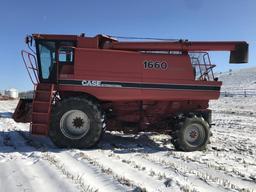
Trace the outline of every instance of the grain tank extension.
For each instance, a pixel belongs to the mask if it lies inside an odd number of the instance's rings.
[[[25,122],[31,122],[31,134],[48,135],[57,146],[64,147],[89,148],[97,144],[104,130],[118,130],[126,132],[152,131],[164,131],[172,135],[172,142],[177,150],[192,151],[205,149],[211,134],[210,129],[212,124],[211,117],[211,111],[208,107],[209,100],[219,99],[221,83],[214,75],[213,69],[215,65],[211,63],[208,51],[230,51],[230,63],[247,63],[248,57],[248,45],[245,41],[233,42],[203,42],[182,40],[172,41],[137,41],[120,41],[109,36],[99,35],[91,37],[68,35],[35,34],[26,38],[26,42],[32,52],[22,51],[23,59],[30,77],[35,86],[34,98],[21,100],[13,116],[16,121]]]

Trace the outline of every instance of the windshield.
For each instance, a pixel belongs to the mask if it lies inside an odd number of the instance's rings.
[[[38,44],[39,58],[40,62],[39,63],[40,71],[41,75],[40,75],[43,80],[49,80],[54,71],[55,55],[55,50],[56,52],[55,46],[55,42],[51,41],[43,41],[45,42],[41,42]]]

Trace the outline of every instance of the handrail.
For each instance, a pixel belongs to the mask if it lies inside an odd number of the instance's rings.
[[[22,50],[21,53],[23,61],[25,65],[27,71],[29,75],[30,79],[34,86],[35,86],[39,83],[38,72],[38,67],[37,60],[35,55],[24,50]],[[30,71],[34,72],[32,73],[32,75]],[[27,57],[27,59],[24,58]]]
[[[211,76],[214,81],[214,74],[212,69],[217,65],[212,65],[211,62],[210,57],[208,52],[203,52],[193,51],[189,52],[192,53],[199,54],[199,56],[197,57],[191,57],[191,59],[195,59],[197,60],[197,64],[193,64],[193,66],[199,66],[199,68],[201,75],[199,78],[200,79],[205,79],[205,78],[209,80],[211,79],[210,76]],[[202,70],[201,67],[204,67],[205,69],[205,70],[202,74]],[[202,59],[202,63],[200,62],[199,57],[203,58]]]
[[[197,64],[192,63],[193,66],[199,66],[200,73],[200,77],[202,74],[202,70],[200,66],[203,64],[200,64],[199,58],[197,57],[191,57],[192,60],[196,60]],[[195,70],[196,70],[196,69],[195,68]]]
[[[213,78],[214,80],[214,74],[212,69],[215,67],[216,67],[216,65],[212,65],[210,58],[209,53],[206,53],[203,57],[207,56],[210,67],[209,69],[208,67],[208,71],[210,68],[211,72]]]

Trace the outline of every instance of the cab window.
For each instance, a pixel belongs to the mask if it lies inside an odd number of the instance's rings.
[[[73,42],[59,42],[58,49],[58,53],[59,69],[59,73],[62,74],[74,74],[74,50],[75,43]]]

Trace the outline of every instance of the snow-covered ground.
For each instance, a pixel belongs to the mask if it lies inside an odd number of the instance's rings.
[[[188,153],[175,151],[168,135],[153,133],[141,133],[137,135],[123,135],[117,132],[105,134],[97,149],[84,150],[70,149],[59,149],[54,146],[47,137],[33,136],[29,135],[29,124],[15,123],[11,117],[12,113],[18,101],[0,101],[0,192],[41,191],[53,192],[60,191],[100,191],[108,192],[117,191],[133,191],[138,192],[142,191],[155,192],[183,191],[187,192],[226,191],[256,192],[256,97],[223,97],[216,101],[211,101],[210,106],[213,110],[213,120],[216,125],[212,128],[213,135],[206,151]]]
[[[216,74],[216,75],[223,83],[222,91],[229,91],[244,90],[244,89],[251,90],[256,90],[256,67],[252,67],[254,68],[246,68],[238,70],[236,70],[228,72],[224,72],[220,74]]]

